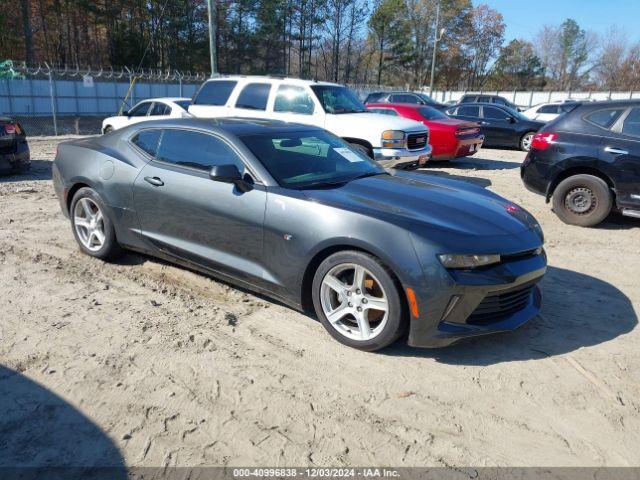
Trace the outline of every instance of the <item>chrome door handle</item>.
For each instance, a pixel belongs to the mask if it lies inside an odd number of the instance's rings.
[[[619,155],[628,155],[629,153],[628,151],[616,148],[611,147],[607,147],[603,150],[606,152]]]
[[[144,180],[154,186],[162,186],[165,184],[164,183],[160,178],[156,177],[144,177]]]

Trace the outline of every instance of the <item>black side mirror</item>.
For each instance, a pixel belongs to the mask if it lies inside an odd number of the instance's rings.
[[[210,171],[209,176],[211,180],[226,183],[233,183],[241,192],[246,192],[252,189],[251,185],[243,179],[242,175],[236,165],[230,164],[213,166]]]
[[[509,123],[514,124],[517,122],[516,118],[513,117],[509,117],[508,119]]]

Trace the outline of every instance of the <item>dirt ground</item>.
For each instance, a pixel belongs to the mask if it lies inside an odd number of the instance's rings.
[[[317,321],[300,313],[190,271],[132,254],[112,265],[81,255],[53,194],[50,168],[58,139],[30,139],[34,162],[31,174],[0,179],[0,465],[63,465],[194,466],[202,465],[339,466],[640,466],[640,329],[636,328],[640,311],[640,221],[615,216],[597,230],[562,225],[542,198],[525,190],[519,178],[520,152],[485,149],[475,158],[430,168],[427,173],[462,178],[479,183],[525,207],[539,219],[545,232],[550,269],[543,283],[544,304],[541,315],[517,332],[463,343],[443,350],[414,349],[398,344],[380,353],[362,353],[333,342]]]

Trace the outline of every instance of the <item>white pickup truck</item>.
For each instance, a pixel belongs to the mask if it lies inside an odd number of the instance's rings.
[[[227,76],[208,80],[200,88],[189,107],[189,113],[195,116],[208,118],[233,116],[272,119],[319,126],[335,134],[387,167],[410,167],[421,166],[430,159],[432,149],[429,143],[429,130],[421,123],[402,118],[368,112],[364,106],[348,88],[336,84],[288,78],[245,76]]]

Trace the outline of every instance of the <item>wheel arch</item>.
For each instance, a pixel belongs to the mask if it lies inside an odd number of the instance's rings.
[[[312,286],[314,275],[320,265],[325,259],[334,254],[343,251],[355,251],[369,255],[381,262],[384,267],[388,269],[398,290],[402,304],[403,312],[408,312],[408,303],[401,279],[388,261],[385,261],[384,256],[376,253],[375,249],[362,245],[357,245],[353,243],[342,242],[335,244],[326,246],[322,248],[311,258],[306,267],[302,278],[301,299],[301,306],[305,312],[313,311]]]
[[[612,179],[599,168],[591,166],[577,165],[578,166],[573,166],[562,171],[557,174],[549,185],[546,196],[546,201],[548,204],[558,185],[564,180],[572,176],[582,174],[592,175],[601,179],[608,185],[612,192],[615,200],[616,192],[615,184]]]

